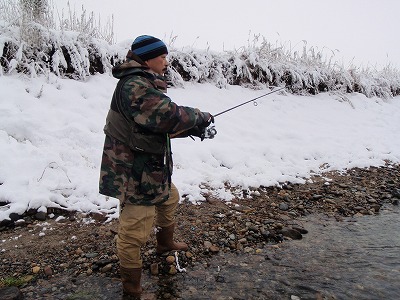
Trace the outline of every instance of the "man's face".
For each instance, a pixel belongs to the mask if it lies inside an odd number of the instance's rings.
[[[154,72],[158,74],[163,75],[167,70],[167,68],[169,64],[167,60],[167,54],[163,54],[155,58],[147,60],[146,63],[149,68]]]

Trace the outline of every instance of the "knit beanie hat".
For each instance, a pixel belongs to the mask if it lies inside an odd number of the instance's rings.
[[[143,35],[136,38],[132,44],[131,51],[144,61],[157,57],[163,54],[168,54],[167,48],[164,42],[159,39],[152,36],[147,35]]]

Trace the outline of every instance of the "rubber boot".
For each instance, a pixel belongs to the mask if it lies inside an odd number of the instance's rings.
[[[123,293],[126,295],[132,296],[139,299],[142,293],[141,280],[142,269],[140,268],[125,268],[121,266],[120,267],[120,274],[123,287]]]
[[[175,242],[173,239],[174,231],[175,227],[175,223],[167,227],[161,227],[156,234],[157,244],[157,248],[156,250],[157,254],[161,254],[168,251],[175,250],[180,250],[184,251],[188,250],[188,246],[186,243],[182,242]]]

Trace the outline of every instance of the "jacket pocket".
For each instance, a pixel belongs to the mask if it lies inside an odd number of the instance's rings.
[[[165,191],[167,183],[167,172],[165,166],[152,161],[144,163],[144,165],[140,185],[140,192],[146,195],[153,196],[157,196],[161,194]]]

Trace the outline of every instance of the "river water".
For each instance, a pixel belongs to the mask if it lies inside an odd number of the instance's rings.
[[[276,247],[264,248],[260,253],[244,254],[222,253],[213,257],[207,264],[199,264],[187,269],[187,273],[180,274],[163,279],[147,278],[147,289],[157,294],[159,299],[291,299],[400,299],[400,211],[398,207],[391,206],[382,210],[378,216],[367,216],[345,220],[340,222],[321,216],[312,216],[303,220],[304,225],[309,231],[302,240],[286,242]]]
[[[145,292],[141,300],[152,299],[218,300],[279,299],[291,300],[308,299],[353,299],[400,300],[400,208],[396,206],[389,206],[381,209],[379,215],[346,219],[340,222],[320,215],[312,215],[302,220],[303,225],[309,232],[303,239],[265,247],[261,250],[246,254],[220,253],[211,257],[208,262],[200,261],[187,268],[187,272],[171,276],[150,276],[147,271],[143,273],[142,280]],[[65,291],[58,290],[52,295],[40,299],[56,299],[95,300],[126,299],[121,292],[122,288],[120,281],[111,281],[106,277],[76,277],[72,293],[67,297]],[[69,283],[68,278],[63,279]]]

